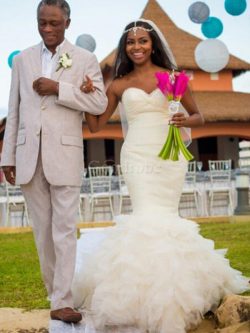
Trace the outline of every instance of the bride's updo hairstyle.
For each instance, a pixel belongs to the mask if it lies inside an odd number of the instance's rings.
[[[142,20],[136,20],[138,21],[132,22],[125,27],[123,34],[120,39],[118,46],[117,53],[113,70],[113,74],[114,78],[122,77],[132,71],[134,68],[133,62],[128,58],[126,51],[126,45],[128,33],[131,31],[136,31],[140,26],[144,30],[148,32],[151,38],[152,42],[152,50],[154,50],[151,55],[151,59],[154,64],[160,67],[166,68],[167,70],[177,69],[175,65],[171,60],[171,57],[163,46],[162,41],[157,32],[149,23]]]

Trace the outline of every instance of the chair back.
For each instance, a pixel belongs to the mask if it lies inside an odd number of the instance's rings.
[[[11,216],[11,212],[22,212],[22,220],[21,225],[24,226],[25,224],[25,217],[26,219],[26,225],[29,225],[29,220],[27,208],[24,196],[23,195],[20,185],[13,185],[9,184],[6,180],[6,195],[7,199],[6,204],[6,219],[5,224],[8,225],[15,223],[15,218],[12,222]]]
[[[118,165],[116,166],[118,178],[119,184],[119,191],[121,195],[129,195],[127,186],[125,181],[124,178],[122,171],[121,165]]]
[[[188,163],[188,173],[196,173],[196,161],[191,161],[189,162]]]
[[[84,179],[86,178],[88,173],[88,169],[86,168],[84,168],[81,172],[81,178]]]
[[[6,182],[4,178],[4,180],[1,184],[0,182],[0,204],[5,204],[7,201],[7,180]]]
[[[224,186],[222,187],[230,188],[231,186],[231,160],[209,160],[209,170],[211,185],[214,187],[219,187]]]
[[[85,192],[88,192],[89,188],[89,182],[87,180],[88,169],[87,168],[83,168],[85,169],[82,169],[81,174],[81,183],[80,192],[81,194]]]
[[[196,161],[190,161],[192,162],[188,162],[188,170],[185,176],[185,184],[183,185],[188,186],[195,186],[196,180]]]
[[[7,198],[8,202],[18,203],[19,200],[21,203],[24,202],[24,198],[22,193],[20,185],[12,185],[7,182],[6,183],[6,188]]]
[[[228,160],[210,160],[208,161],[209,165],[209,171],[220,171],[231,170],[231,166],[232,162],[229,158]]]
[[[97,167],[88,167],[88,170],[90,182],[90,186],[91,194],[98,193],[110,193],[111,191],[111,183],[112,179],[113,167],[111,166],[99,166]]]

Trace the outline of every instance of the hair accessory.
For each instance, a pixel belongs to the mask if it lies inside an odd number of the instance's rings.
[[[155,30],[152,28],[144,28],[143,26],[139,26],[135,25],[137,24],[137,21],[135,21],[134,24],[134,26],[126,30],[125,29],[123,33],[127,33],[128,32],[133,31],[134,35],[135,36],[138,29],[142,29],[141,30],[149,32]]]

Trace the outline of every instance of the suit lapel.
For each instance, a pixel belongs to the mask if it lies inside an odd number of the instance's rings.
[[[63,45],[62,46],[61,50],[59,51],[59,55],[58,60],[59,62],[59,60],[62,55],[62,54],[67,53],[71,59],[73,57],[73,53],[74,49],[73,45],[70,43],[65,39],[65,41]],[[52,73],[52,77],[51,75],[52,80],[58,81],[62,74],[65,70],[69,70],[66,68],[66,69],[62,67],[59,70],[58,67],[59,66],[58,63],[55,67],[55,71]]]
[[[32,51],[30,55],[30,65],[32,66],[34,77],[34,79],[36,79],[42,76],[42,69],[41,54],[42,42],[32,47]]]

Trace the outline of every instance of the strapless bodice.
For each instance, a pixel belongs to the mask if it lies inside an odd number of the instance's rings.
[[[131,87],[126,89],[123,93],[122,97],[122,101],[126,114],[127,119],[130,126],[134,121],[140,121],[141,117],[143,117],[143,121],[142,125],[152,121],[160,121],[164,119],[168,121],[168,102],[166,98],[158,88],[154,89],[150,94],[139,88]]]
[[[168,130],[169,115],[168,110],[168,103],[167,99],[158,88],[157,88],[150,93],[146,93],[143,89],[132,87],[127,89],[123,92],[122,99],[122,104],[128,123],[128,132],[126,138],[126,143],[137,144],[141,144],[150,143],[161,144],[165,141]]]

